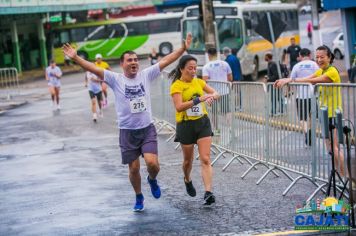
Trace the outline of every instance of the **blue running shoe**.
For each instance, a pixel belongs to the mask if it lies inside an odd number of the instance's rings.
[[[147,180],[150,186],[152,195],[153,195],[153,197],[157,199],[160,198],[161,194],[161,191],[156,179],[151,180],[149,177],[150,176],[147,176]]]
[[[136,202],[133,209],[134,212],[142,212],[144,209],[144,196],[141,194],[137,195],[136,196]]]

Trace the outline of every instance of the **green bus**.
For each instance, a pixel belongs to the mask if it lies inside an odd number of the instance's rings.
[[[182,13],[158,13],[144,16],[119,18],[102,21],[97,21],[65,25],[53,27],[51,37],[53,41],[53,57],[56,62],[60,64],[64,63],[64,57],[61,48],[64,43],[70,43],[76,47],[80,56],[91,61],[95,60],[95,55],[99,53],[103,55],[104,59],[118,59],[125,50],[133,50],[139,55],[148,55],[153,47],[162,55],[167,55],[175,49],[181,46],[181,39],[180,22],[182,17]]]

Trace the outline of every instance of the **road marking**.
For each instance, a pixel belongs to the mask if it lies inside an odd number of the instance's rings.
[[[311,233],[315,233],[320,231],[316,230],[305,230],[307,231],[299,230],[293,230],[291,231],[277,232],[261,234],[257,234],[256,236],[273,236],[284,235],[288,235],[292,234],[294,235],[298,234]]]

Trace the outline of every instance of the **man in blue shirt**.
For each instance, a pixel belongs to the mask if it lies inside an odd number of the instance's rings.
[[[231,53],[231,49],[227,47],[224,47],[223,50],[223,52],[226,58],[225,61],[229,64],[232,71],[233,79],[233,81],[240,81],[242,80],[241,65],[239,60],[236,56]]]

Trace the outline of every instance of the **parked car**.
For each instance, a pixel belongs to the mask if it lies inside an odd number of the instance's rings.
[[[332,50],[334,54],[336,59],[342,59],[344,56],[344,49],[345,51],[344,44],[343,33],[341,33],[337,35],[337,36],[333,41],[333,43]]]
[[[304,15],[308,13],[311,13],[311,5],[303,5],[299,10],[300,14]]]

